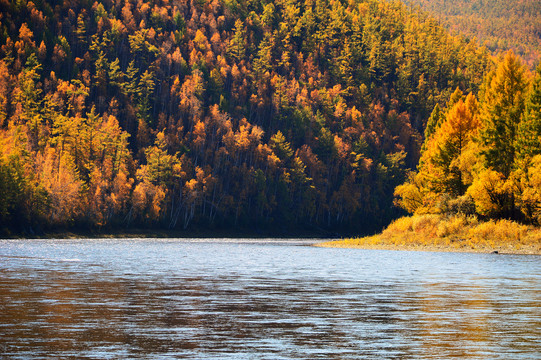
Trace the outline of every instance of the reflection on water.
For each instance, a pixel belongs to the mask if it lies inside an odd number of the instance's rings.
[[[297,242],[193,242],[169,240],[108,240],[82,241],[0,241],[0,354],[7,359],[29,358],[126,359],[138,358],[261,359],[456,358],[536,359],[541,349],[541,266],[540,257],[325,249],[309,247]]]

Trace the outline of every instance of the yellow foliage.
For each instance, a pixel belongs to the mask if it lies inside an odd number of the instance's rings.
[[[474,200],[477,212],[482,215],[490,216],[498,212],[501,208],[498,202],[507,192],[506,182],[502,174],[490,169],[484,169],[478,174],[477,174],[473,183],[468,189],[467,192]]]
[[[469,237],[474,241],[489,240],[493,241],[497,240],[504,243],[509,243],[520,242],[527,234],[531,227],[507,220],[500,220],[496,222],[494,221],[484,222],[475,227],[471,228],[468,233]]]
[[[467,225],[467,220],[465,216],[461,215],[456,216],[452,217],[447,221],[442,221],[438,224],[436,233],[437,237],[442,238],[446,237],[451,235],[460,233],[463,228]]]
[[[79,180],[75,165],[72,158],[65,153],[57,153],[54,148],[47,147],[43,155],[38,153],[36,161],[36,167],[40,176],[40,181],[44,188],[47,192],[51,207],[51,211],[47,215],[48,219],[51,224],[63,224],[68,223],[81,213],[81,199],[80,194],[83,183]]]
[[[423,186],[436,193],[447,193],[457,196],[463,195],[469,183],[464,180],[471,180],[471,176],[468,176],[467,170],[471,170],[461,166],[461,158],[467,150],[472,138],[477,134],[480,124],[477,114],[477,101],[471,93],[465,101],[459,100],[449,111],[442,124],[428,141],[422,156],[419,168]],[[466,170],[466,174],[462,173]]]
[[[399,232],[412,231],[413,229],[413,218],[411,217],[403,217],[398,219],[397,219],[391,223],[388,227],[387,231],[394,231]]]
[[[198,29],[196,32],[193,42],[194,42],[194,45],[197,49],[198,50],[202,52],[206,51],[209,47],[208,40],[201,30]]]
[[[474,141],[470,141],[463,150],[461,155],[457,158],[456,166],[460,171],[462,175],[462,183],[470,185],[474,182],[474,175],[478,169],[479,155],[480,151],[478,143]]]
[[[410,174],[408,181],[403,184],[396,187],[394,192],[395,200],[395,205],[396,205],[404,209],[410,213],[415,213],[419,208],[423,206],[423,200],[424,198],[420,188],[415,182],[415,174]]]
[[[520,189],[524,189],[521,193],[517,194],[522,206],[522,210],[527,217],[538,224],[541,224],[541,155],[538,155],[533,158],[529,167],[522,172],[522,175],[519,180],[520,184]]]
[[[412,227],[413,231],[419,233],[428,233],[430,234],[434,232],[438,224],[439,216],[434,214],[427,214],[414,217]]]
[[[537,227],[524,225],[507,220],[481,222],[474,216],[467,216],[459,214],[454,216],[434,215],[416,215],[395,220],[391,225],[379,235],[362,238],[342,240],[320,244],[320,246],[341,247],[353,247],[404,250],[457,251],[503,252],[541,254],[541,229]]]
[[[151,220],[151,221],[159,219],[161,213],[163,208],[163,203],[165,199],[165,192],[162,187],[153,184],[147,181],[143,181],[136,186],[133,193],[132,200],[133,206],[135,211],[135,215],[140,217],[145,220]]]

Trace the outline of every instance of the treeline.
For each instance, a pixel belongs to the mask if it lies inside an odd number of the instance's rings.
[[[443,26],[455,33],[461,33],[473,38],[477,38],[481,44],[486,46],[495,53],[506,52],[511,49],[525,60],[532,70],[541,58],[541,6],[538,0],[524,0],[520,1],[500,0],[456,0],[452,1],[444,0],[403,0],[411,6],[418,6],[423,10],[429,13],[441,22]]]
[[[477,215],[483,218],[510,219],[540,225],[541,221],[541,64],[534,74],[530,73],[513,53],[509,52],[499,63],[496,69],[488,73],[478,96],[471,93],[467,95],[457,89],[444,109],[435,108],[427,124],[423,149],[417,172],[411,173],[407,182],[396,189],[397,201],[399,205],[410,212],[421,214],[429,213]]]
[[[309,227],[356,231],[382,227],[400,211],[392,207],[394,187],[404,182],[407,171],[419,162],[423,129],[435,105],[444,107],[455,88],[465,93],[478,93],[485,71],[493,64],[487,52],[461,37],[451,36],[431,18],[411,12],[402,3],[370,0],[286,0],[140,1],[94,1],[80,0],[50,1],[0,0],[0,228],[22,231],[60,227],[144,226],[178,229],[196,225],[214,227]]]

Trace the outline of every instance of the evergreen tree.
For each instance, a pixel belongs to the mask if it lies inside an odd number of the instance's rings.
[[[531,91],[528,96],[525,108],[518,130],[516,141],[517,156],[520,161],[530,159],[537,155],[541,154],[541,63],[537,68]],[[527,163],[518,165],[522,167],[527,167]]]
[[[485,85],[486,87],[481,109],[481,117],[482,125],[480,137],[483,148],[483,154],[485,158],[486,166],[500,173],[507,179],[513,169],[516,153],[515,144],[518,128],[525,105],[525,100],[527,85],[525,70],[520,61],[512,52],[508,52],[495,70],[488,75]]]
[[[515,169],[513,176],[515,183],[515,195],[519,203],[522,212],[526,219],[540,225],[541,223],[541,63],[537,68],[533,84],[526,103],[526,107],[519,126],[516,141],[517,155]]]
[[[441,169],[441,176],[437,181],[443,187],[438,191],[447,193],[454,197],[463,195],[469,185],[464,182],[462,171],[460,167],[460,159],[468,144],[476,134],[480,125],[477,113],[477,102],[474,96],[470,94],[464,103],[461,99],[452,107],[441,126],[435,134],[433,139],[430,143],[429,147],[436,147],[432,149],[426,151],[432,156],[431,160],[433,164]]]
[[[238,18],[235,23],[234,33],[228,46],[228,53],[231,57],[237,61],[239,61],[243,59],[245,55],[246,50],[246,46],[245,31],[243,22]]]
[[[153,97],[155,84],[154,80],[154,76],[151,71],[150,73],[147,69],[140,77],[137,89],[138,107],[138,115],[148,123],[152,122],[151,121],[151,113],[152,99]]]
[[[428,143],[432,137],[434,133],[438,130],[445,117],[444,113],[441,110],[439,104],[436,104],[428,120],[425,128],[424,137],[425,139],[422,147],[422,151],[425,151]]]

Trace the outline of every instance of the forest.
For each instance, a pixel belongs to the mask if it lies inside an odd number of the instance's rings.
[[[432,17],[397,1],[357,0],[177,0],[42,1],[0,0],[0,232],[33,234],[54,229],[81,229],[138,228],[179,230],[200,227],[211,229],[303,229],[341,233],[375,232],[406,211],[415,213],[458,211],[486,218],[508,218],[537,225],[541,220],[541,67],[533,72],[518,55],[495,57],[474,40],[448,32]]]
[[[469,37],[476,39],[494,53],[501,53],[511,49],[523,59],[531,69],[534,69],[541,55],[541,7],[538,0],[456,0],[452,1],[444,0],[403,0],[411,6],[416,6],[432,15],[446,28],[455,33],[461,33]]]

